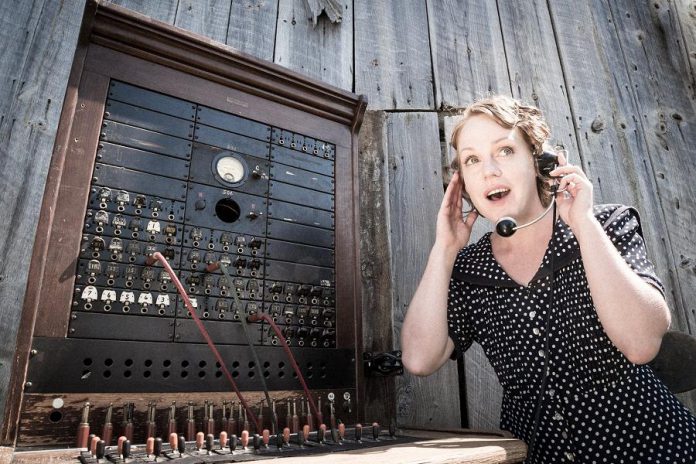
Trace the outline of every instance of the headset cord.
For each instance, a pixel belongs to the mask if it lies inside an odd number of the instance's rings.
[[[554,269],[555,241],[555,237],[557,217],[557,206],[556,197],[558,185],[554,184],[552,188],[552,198],[553,206],[552,217],[553,221],[551,239],[549,248],[551,252],[550,261],[550,272],[549,306],[546,314],[544,326],[544,363],[542,375],[542,381],[534,412],[534,420],[531,438],[529,444],[528,457],[531,458],[535,450],[538,429],[541,417],[542,407],[547,386],[549,373],[549,366],[551,359],[550,347],[551,315],[553,309],[554,299],[554,277],[555,273]]]

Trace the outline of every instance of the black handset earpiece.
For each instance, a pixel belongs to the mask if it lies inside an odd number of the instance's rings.
[[[543,151],[537,158],[536,160],[539,172],[542,176],[547,178],[551,177],[550,172],[554,170],[558,165],[558,155],[552,152],[548,151]]]

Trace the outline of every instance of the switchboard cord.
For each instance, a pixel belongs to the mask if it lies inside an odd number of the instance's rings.
[[[249,315],[250,322],[266,321],[272,328],[276,334],[302,386],[308,401],[309,407],[317,421],[317,425],[320,425],[320,414],[305,380],[292,352],[289,347],[286,340],[278,326],[268,314],[261,312]],[[248,331],[245,318],[241,311],[241,305],[236,292],[233,292],[234,299],[242,320],[242,326],[253,354],[256,366],[260,368],[260,364],[255,349],[252,344]],[[208,266],[207,271],[212,272],[219,266],[229,281],[234,282],[228,272],[227,267],[224,263],[219,262]],[[270,399],[263,376],[261,375],[262,382],[270,405]],[[274,422],[277,418],[274,411]]]
[[[258,419],[243,397],[232,376],[226,366],[223,359],[195,311],[183,286],[166,259],[160,252],[156,252],[146,261],[146,265],[152,265],[156,260],[160,261],[171,278],[174,283],[198,329],[216,358],[222,370],[240,401],[243,407],[247,412],[248,416],[256,426],[256,430],[262,430]]]
[[[278,418],[276,412],[271,406],[271,400],[268,387],[262,370],[260,360],[251,338],[246,317],[241,303],[238,296],[237,291],[233,291],[234,305],[238,312],[244,334],[252,354],[256,371],[261,383],[268,404],[273,416],[272,422],[273,428],[272,433],[276,434],[279,429]],[[207,272],[213,272],[217,266],[219,267],[230,283],[234,281],[228,271],[227,265],[221,262],[217,262],[207,268]]]

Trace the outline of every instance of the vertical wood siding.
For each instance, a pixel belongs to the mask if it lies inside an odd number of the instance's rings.
[[[695,150],[696,3],[688,0],[658,0],[647,2],[597,0],[569,1],[424,0],[394,1],[343,0],[342,22],[333,24],[323,13],[314,27],[305,0],[111,0],[116,4],[348,90],[368,95],[370,109],[361,134],[360,162],[364,336],[366,350],[398,349],[398,335],[405,310],[417,284],[434,237],[434,219],[442,196],[441,181],[448,154],[445,141],[456,119],[445,109],[462,107],[488,92],[506,93],[541,106],[550,121],[555,142],[565,145],[593,180],[597,202],[624,202],[639,207],[650,255],[667,287],[674,328],[696,334],[696,257],[689,234],[696,224]],[[40,205],[84,5],[82,1],[60,2],[37,0],[30,2],[0,2],[0,37],[6,46],[0,51],[0,194],[0,276],[0,411],[4,404],[22,304]],[[456,367],[452,363],[426,380],[408,375],[395,379],[368,380],[367,392],[383,401],[367,405],[384,421],[397,416],[400,426],[457,426],[459,419]],[[466,354],[469,421],[473,427],[496,427],[501,390],[480,349],[474,348]],[[680,396],[691,409],[696,411],[696,392]],[[475,230],[477,237],[488,228],[482,222]]]

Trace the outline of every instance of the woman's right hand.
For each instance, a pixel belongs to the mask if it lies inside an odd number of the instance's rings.
[[[436,236],[435,246],[455,253],[468,244],[470,237],[473,225],[478,216],[477,210],[471,210],[464,219],[462,211],[463,203],[463,184],[458,172],[455,172],[447,188],[437,217]]]

